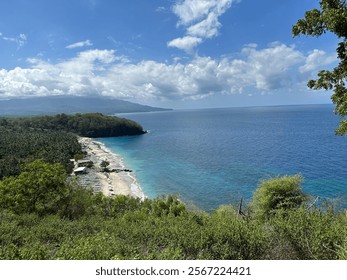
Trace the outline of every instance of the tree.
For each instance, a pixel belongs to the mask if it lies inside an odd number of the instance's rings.
[[[299,174],[294,176],[285,176],[263,181],[254,193],[253,198],[251,205],[254,212],[255,216],[261,219],[265,219],[276,213],[279,210],[286,210],[296,208],[300,206],[306,199],[306,196],[303,192],[301,188],[301,183],[303,179]]]
[[[338,43],[337,51],[337,55],[340,61],[337,67],[336,67],[331,71],[323,70],[318,73],[318,79],[308,81],[308,87],[316,90],[320,89],[333,90],[331,98],[336,107],[334,112],[339,115],[341,119],[339,128],[336,130],[336,134],[343,135],[347,134],[347,120],[343,119],[347,114],[347,90],[346,86],[347,76],[347,5],[345,0],[320,0],[320,10],[314,9],[306,12],[304,19],[299,19],[297,23],[293,26],[292,31],[294,37],[301,34],[309,36],[314,36],[318,37],[329,31],[335,34],[342,41]]]
[[[69,193],[69,188],[66,182],[66,173],[64,168],[60,163],[54,164],[45,163],[39,160],[37,160],[24,166],[24,169],[18,177],[8,177],[0,181],[0,208],[12,210],[14,212],[19,214],[24,213],[36,213],[40,215],[51,214],[56,213],[64,203]]]

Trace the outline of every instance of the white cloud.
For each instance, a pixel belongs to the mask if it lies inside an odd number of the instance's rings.
[[[78,42],[71,44],[65,47],[68,49],[80,48],[82,47],[91,46],[93,45],[91,41],[90,40],[86,40],[84,41]]]
[[[207,17],[207,18],[187,28],[187,33],[192,36],[198,36],[201,38],[211,38],[217,35],[218,35],[218,31],[221,26],[220,22],[218,21],[218,17],[215,13],[210,13]]]
[[[117,58],[115,55],[115,51],[113,50],[103,50],[93,49],[95,50],[90,50],[78,53],[77,62],[80,61],[84,61],[88,63],[91,63],[98,60],[99,61],[103,63],[108,64],[114,62]]]
[[[178,39],[175,39],[168,43],[168,46],[182,49],[185,51],[190,51],[203,41],[205,39],[211,38],[218,35],[218,31],[222,26],[218,19],[230,7],[233,2],[239,2],[234,0],[183,0],[185,1],[180,1],[174,5],[172,9],[179,19],[178,26],[184,26],[186,29],[186,36],[182,38],[197,38],[193,40],[185,40],[185,44],[181,48],[181,44],[172,44]],[[198,42],[197,39],[201,39]]]
[[[318,69],[323,66],[328,65],[337,61],[336,55],[332,55],[328,56],[324,51],[316,49],[315,49],[311,52],[310,52],[306,59],[306,61],[305,65],[301,66],[299,70],[300,70],[301,73],[305,73],[314,71]]]
[[[291,79],[293,78],[289,70],[294,66],[299,64],[304,60],[304,56],[300,51],[295,50],[294,46],[287,46],[280,43],[276,42],[271,44],[267,49],[257,50],[255,46],[249,45],[242,50],[243,53],[247,55],[247,71],[255,81],[257,89],[269,90],[278,88],[288,86],[292,83]]]
[[[0,38],[1,38],[6,41],[16,43],[17,45],[17,49],[19,49],[25,45],[27,41],[27,37],[26,35],[22,33],[15,37],[8,37],[3,35],[3,33],[0,33]]]
[[[229,8],[233,0],[183,0],[185,1],[180,1],[173,6],[173,11],[179,18],[179,25],[184,25],[186,26],[198,21],[200,21],[205,18],[210,14],[220,15],[225,12],[225,10]]]
[[[301,84],[302,78],[310,72],[301,73],[304,66],[306,72],[313,68],[305,67],[314,61],[315,69],[319,67],[317,61],[324,63],[331,60],[329,55],[317,50],[306,55],[292,47],[277,42],[270,45],[266,48],[260,49],[254,44],[247,45],[240,52],[238,58],[227,58],[215,59],[208,57],[197,57],[185,63],[176,60],[172,63],[162,63],[150,60],[145,60],[138,63],[132,63],[122,56],[118,56],[114,50],[90,50],[78,53],[75,57],[58,63],[47,62],[37,58],[28,60],[31,66],[27,68],[17,68],[10,70],[0,69],[0,98],[6,98],[18,96],[67,94],[72,95],[101,95],[137,101],[149,100],[194,100],[217,94],[232,94],[239,93],[247,95],[263,92],[272,93],[282,89],[297,89]],[[311,58],[319,56],[319,60]]]
[[[187,52],[188,53],[190,53],[192,50],[194,48],[202,42],[202,39],[197,37],[187,36],[186,36],[182,38],[177,38],[167,43],[168,46],[171,47],[175,47],[183,50]]]

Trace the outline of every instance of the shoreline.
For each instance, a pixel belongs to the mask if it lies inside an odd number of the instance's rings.
[[[114,153],[105,147],[103,143],[93,140],[95,139],[84,137],[79,137],[79,142],[82,146],[83,151],[87,153],[85,160],[89,160],[93,162],[93,166],[88,169],[87,174],[80,175],[76,175],[79,179],[82,185],[91,185],[95,193],[102,192],[105,196],[112,197],[116,195],[125,195],[139,198],[143,200],[146,196],[144,194],[135,177],[131,174],[131,170],[125,168],[123,161],[120,155]],[[110,164],[106,167],[111,171],[105,172],[99,164],[103,162],[109,163]]]

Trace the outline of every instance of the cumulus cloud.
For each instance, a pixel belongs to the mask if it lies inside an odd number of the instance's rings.
[[[189,25],[198,21],[202,20],[212,13],[218,16],[225,12],[225,10],[229,8],[233,0],[198,0],[200,1],[192,0],[183,0],[185,1],[180,1],[173,6],[173,11],[179,18],[178,25]]]
[[[171,41],[166,44],[170,47],[175,47],[183,50],[189,52],[199,44],[203,42],[203,40],[217,36],[220,28],[222,26],[218,19],[230,7],[233,2],[238,2],[238,0],[183,0],[185,1],[180,1],[173,6],[172,10],[179,20],[177,26],[183,26],[186,30],[186,36],[182,38],[178,38]],[[180,43],[184,40],[184,44]]]
[[[247,68],[246,72],[254,79],[257,89],[270,90],[290,85],[292,82],[292,78],[290,70],[293,66],[297,65],[305,59],[304,55],[300,51],[295,50],[294,46],[288,46],[275,41],[267,48],[261,50],[257,50],[255,45],[249,45],[241,51],[247,56]]]
[[[190,53],[193,49],[194,48],[202,42],[202,39],[197,37],[187,36],[181,38],[177,38],[167,43],[169,44],[166,44],[170,47],[175,47],[183,50],[187,52],[188,53]]]
[[[78,53],[75,57],[58,63],[47,62],[37,58],[28,60],[30,67],[26,68],[17,68],[10,70],[0,69],[0,98],[36,95],[100,95],[132,100],[175,100],[200,99],[215,94],[247,94],[261,92],[273,92],[284,88],[288,90],[298,87],[301,83],[302,77],[318,66],[318,61],[325,63],[331,60],[330,56],[318,50],[312,52],[306,55],[294,47],[276,42],[261,50],[254,44],[250,44],[244,47],[236,58],[228,58],[214,59],[210,57],[197,57],[185,63],[178,61],[171,63],[165,63],[149,60],[133,63],[121,56],[117,56],[115,50],[90,50]],[[315,65],[309,69],[308,65]]]
[[[69,45],[65,47],[68,49],[80,48],[82,47],[91,46],[93,45],[91,41],[90,40],[86,40],[86,41],[77,42]]]
[[[337,61],[336,55],[327,55],[324,51],[316,49],[314,49],[306,58],[305,65],[301,66],[299,70],[300,70],[301,73],[305,73],[314,71],[318,69],[323,66],[328,65]]]

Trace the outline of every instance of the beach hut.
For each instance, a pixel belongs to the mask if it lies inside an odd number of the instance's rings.
[[[93,166],[93,161],[89,160],[78,160],[77,162],[77,166],[80,167],[89,167]]]
[[[73,171],[75,175],[77,175],[86,174],[87,172],[87,168],[85,167],[79,167],[75,169],[73,170],[75,171]]]

